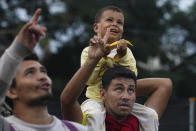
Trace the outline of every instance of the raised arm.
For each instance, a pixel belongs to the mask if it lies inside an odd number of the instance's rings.
[[[166,107],[172,91],[172,83],[170,79],[166,78],[148,78],[144,79],[139,79],[137,82],[137,86],[136,91],[137,95],[141,95],[149,97],[145,103],[146,106],[151,108],[155,110],[158,114],[158,118],[160,119]]]
[[[63,117],[63,119],[69,120],[77,122],[82,123],[82,112],[80,106],[80,105],[77,100],[80,95],[82,92],[85,86],[88,79],[93,71],[95,66],[96,66],[98,60],[94,59],[92,59],[88,58],[84,64],[81,67],[75,74],[66,86],[63,91],[61,95],[61,106]]]
[[[40,27],[37,25],[37,21],[41,12],[41,9],[38,9],[33,16],[31,21],[30,21],[26,24],[23,27],[19,32],[15,39],[11,45],[5,52],[0,59],[0,103],[2,103],[4,99],[5,94],[9,87],[11,83],[11,82],[15,75],[17,71],[19,65],[23,58],[31,52],[35,46],[38,41],[39,41],[40,37],[45,35],[46,28],[44,27]]]
[[[99,37],[95,36],[90,41],[90,45],[88,51],[88,56],[85,62],[84,63],[68,83],[64,89],[61,95],[61,104],[62,114],[64,119],[73,121],[77,122],[82,123],[82,117],[83,119],[81,108],[77,100],[80,95],[85,87],[86,83],[88,80],[95,67],[99,61],[104,55],[106,53],[107,49],[105,49],[105,44],[104,40],[100,39]],[[107,32],[104,38],[105,39],[107,39]]]

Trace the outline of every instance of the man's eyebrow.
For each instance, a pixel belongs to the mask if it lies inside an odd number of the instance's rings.
[[[121,83],[117,83],[114,85],[119,86],[125,86]]]
[[[41,70],[47,71],[47,70],[45,66],[41,66],[40,69]]]
[[[35,68],[34,67],[30,67],[26,69],[25,69],[24,73],[28,72],[29,71],[35,70]]]
[[[136,88],[135,84],[131,84],[127,86],[131,87],[129,88]],[[119,86],[123,86],[123,87],[125,86],[121,83],[117,83],[114,85]]]
[[[129,87],[132,88],[136,88],[135,84],[130,84]]]

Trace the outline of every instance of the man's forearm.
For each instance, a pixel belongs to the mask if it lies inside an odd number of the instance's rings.
[[[0,103],[2,103],[4,97],[6,92],[8,89],[17,71],[18,67],[20,63],[26,55],[28,55],[30,52],[24,45],[18,42],[17,39],[15,39],[12,44],[4,53],[0,59]]]
[[[70,81],[69,81],[61,95],[61,101],[68,101],[64,103],[72,103],[77,100],[78,96],[79,97],[83,90],[86,84],[86,83],[88,80],[95,67],[98,62],[98,60],[92,59],[94,60],[87,59],[86,61],[75,74]]]
[[[73,121],[81,123],[82,121],[82,112],[79,104],[77,100],[80,95],[85,87],[86,83],[88,80],[95,67],[99,60],[91,59],[87,59],[86,61],[75,74],[72,78],[68,83],[63,91],[61,95],[61,99],[62,113],[64,119]]]

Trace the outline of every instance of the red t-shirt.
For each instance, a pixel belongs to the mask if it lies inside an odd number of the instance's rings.
[[[127,119],[123,122],[121,122],[121,123],[117,121],[108,114],[106,114],[106,120],[105,118],[106,127],[106,131],[139,131],[139,124],[138,120],[135,116],[131,115],[129,115]]]

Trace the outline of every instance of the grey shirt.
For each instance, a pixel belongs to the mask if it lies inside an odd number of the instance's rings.
[[[12,81],[16,74],[19,66],[21,62],[22,62],[24,57],[31,53],[31,51],[22,44],[17,41],[17,37],[8,49],[7,49],[0,59],[0,104],[4,101],[5,95],[10,86]],[[58,130],[58,129],[63,131],[64,130],[69,130],[67,126],[63,124],[60,120],[53,116],[54,119],[52,123],[47,125],[35,125],[28,123],[26,123],[22,121],[14,116],[11,116],[7,118],[6,119],[0,116],[0,131],[2,130],[5,131],[10,131],[10,126],[8,123],[8,122],[14,127],[16,131],[24,129],[26,131],[25,129],[33,131],[35,130],[37,131],[38,130],[42,131],[43,129],[48,131],[51,130]],[[69,122],[80,131],[85,131],[89,130],[89,131],[93,130],[92,128],[88,129],[88,127],[85,127],[80,124],[73,122]]]
[[[4,101],[5,95],[5,94],[9,88],[9,87],[11,84],[12,80],[16,74],[18,68],[20,64],[24,57],[31,53],[31,51],[18,41],[16,36],[16,38],[8,49],[6,49],[6,50],[0,59],[0,104]]]
[[[10,86],[12,81],[15,76],[19,66],[25,56],[31,53],[32,52],[23,45],[24,44],[18,43],[17,36],[11,45],[3,54],[0,59],[0,104],[4,103],[5,95]],[[0,130],[6,131],[10,131],[10,127],[9,125],[1,115],[0,118]]]

